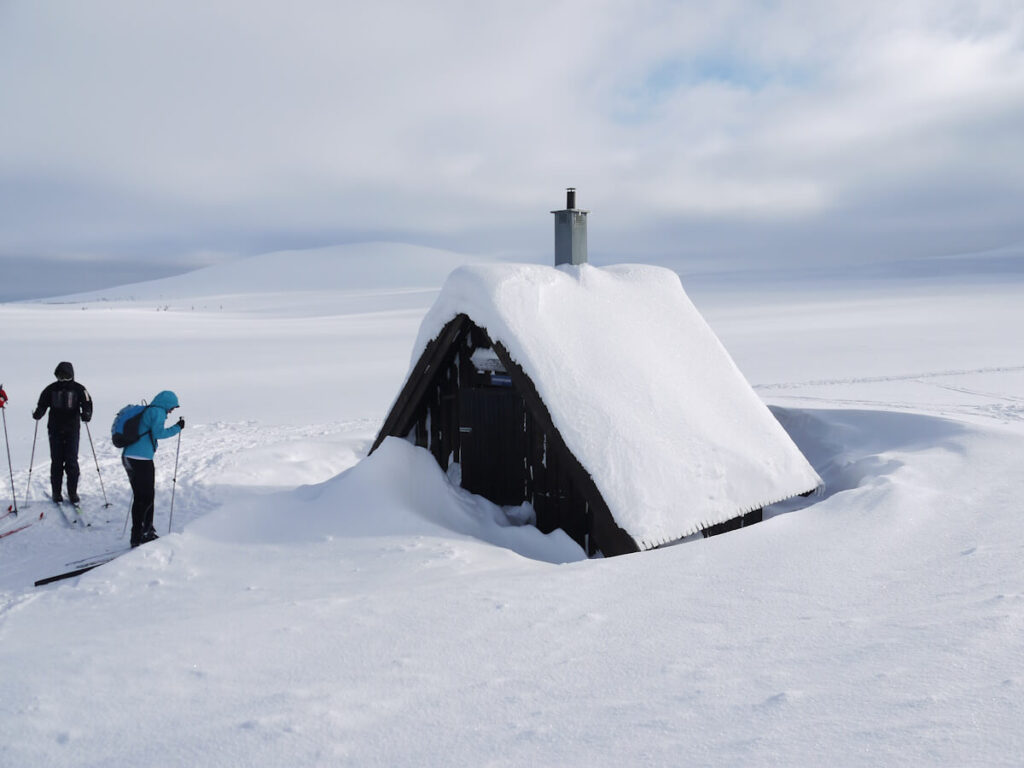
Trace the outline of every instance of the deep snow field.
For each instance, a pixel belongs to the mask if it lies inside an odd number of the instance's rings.
[[[501,510],[452,486],[427,453],[396,439],[365,455],[406,374],[418,328],[448,271],[465,257],[406,246],[371,245],[257,257],[162,281],[55,300],[0,305],[0,380],[11,399],[6,414],[21,523],[44,511],[44,519],[0,541],[0,765],[4,766],[783,765],[1022,765],[1024,751],[1024,271],[818,278],[683,275],[684,286],[737,363],[826,482],[823,494],[767,510],[765,523],[724,535],[620,558],[588,560],[568,537],[511,525]],[[32,583],[79,558],[120,546],[130,492],[108,431],[115,410],[166,388],[178,392],[184,418],[171,533],[79,578],[36,589]],[[69,360],[95,400],[95,462],[83,430],[80,491],[91,528],[69,528],[45,498],[49,470],[44,422],[36,446],[27,504],[35,400],[60,360]],[[167,533],[177,440],[157,451],[157,530]],[[9,504],[11,489],[4,457],[0,502]]]

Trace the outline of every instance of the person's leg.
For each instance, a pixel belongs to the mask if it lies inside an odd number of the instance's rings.
[[[141,542],[144,543],[153,539],[157,538],[153,526],[155,491],[155,461],[138,461],[139,467],[137,473],[139,480],[139,491],[144,501],[144,506],[142,510],[142,521]]]
[[[135,547],[142,543],[146,527],[147,516],[152,520],[152,511],[154,496],[154,462],[123,457],[122,461],[127,473],[133,492],[133,501],[131,510],[132,520],[131,547]]]
[[[68,497],[72,503],[78,503],[79,499],[77,492],[77,487],[80,475],[78,456],[80,441],[80,430],[76,428],[65,436],[63,448],[64,452],[64,468],[67,476],[66,482]]]
[[[54,501],[58,502],[62,501],[62,487],[64,464],[64,460],[63,441],[61,433],[48,430],[51,463],[50,467],[51,487],[51,495]]]
[[[122,455],[122,463],[125,469],[133,493],[131,510],[132,522],[131,535],[130,542],[132,547],[138,546],[140,539],[140,520],[138,495],[136,491],[136,477],[132,460]]]

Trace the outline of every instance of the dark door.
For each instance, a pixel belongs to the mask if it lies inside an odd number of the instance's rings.
[[[527,476],[523,401],[515,390],[507,387],[463,388],[459,393],[459,406],[460,456],[463,487],[500,505],[518,505],[526,499]]]

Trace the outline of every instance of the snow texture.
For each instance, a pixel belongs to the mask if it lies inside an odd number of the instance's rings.
[[[618,525],[645,549],[683,538],[703,528],[817,488],[821,480],[754,391],[684,291],[676,273],[657,266],[609,266],[469,265],[453,271],[421,327],[412,362],[452,318],[463,312],[506,349],[534,383],[565,443],[592,477]]]
[[[194,295],[154,302],[172,291],[155,282],[136,300],[0,304],[0,379],[11,398],[6,413],[19,504],[23,502],[33,441],[32,407],[58,360],[70,360],[97,403],[92,429],[104,490],[83,432],[80,491],[92,528],[69,528],[41,497],[49,478],[45,429],[36,447],[29,512],[46,511],[43,521],[0,541],[0,765],[21,768],[210,766],[782,766],[1019,766],[1024,752],[1024,474],[1023,285],[980,273],[968,281],[914,277],[876,282],[852,274],[833,283],[759,279],[754,287],[730,275],[684,280],[697,306],[825,483],[825,494],[769,507],[765,522],[720,536],[622,557],[588,560],[568,537],[513,524],[523,510],[503,510],[456,487],[424,450],[393,439],[365,459],[437,288],[411,294],[389,273],[363,291],[284,292],[269,275],[221,308]],[[131,491],[105,430],[119,406],[165,388],[178,392],[184,418],[171,534],[167,535],[175,445],[156,452],[158,540],[76,579],[36,589],[31,583],[74,560],[119,546]],[[7,472],[0,473],[0,503],[6,506],[11,490]],[[281,269],[304,270],[304,256],[295,253]],[[255,274],[238,261],[238,285]]]

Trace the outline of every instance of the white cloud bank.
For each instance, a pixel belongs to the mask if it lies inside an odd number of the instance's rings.
[[[753,252],[784,261],[841,256],[887,258],[981,250],[1024,241],[1020,218],[1024,156],[1024,8],[1017,2],[802,3],[624,1],[494,4],[461,2],[139,3],[9,2],[0,7],[0,259],[84,251],[171,265],[198,251],[235,253],[366,239],[402,240],[479,252],[522,251],[544,256],[551,247],[547,210],[560,205],[562,186],[577,185],[582,205],[593,210],[591,252],[613,259],[628,257],[734,257]]]

